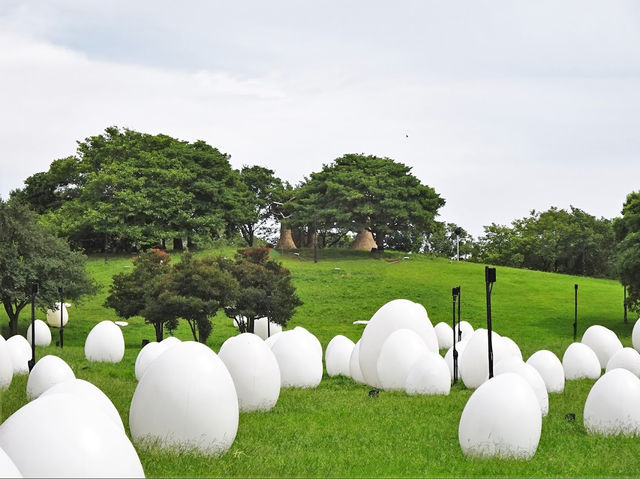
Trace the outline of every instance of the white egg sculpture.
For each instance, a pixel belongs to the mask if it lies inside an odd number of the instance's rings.
[[[569,345],[563,356],[562,363],[566,380],[572,380],[586,378],[596,379],[600,377],[601,373],[600,363],[597,356],[593,350],[585,344],[576,342]]]
[[[69,394],[74,395],[91,405],[92,408],[101,409],[123,432],[125,431],[123,423],[119,413],[116,408],[106,394],[95,385],[87,381],[76,378],[57,383],[43,392],[40,397],[43,397],[52,394]]]
[[[166,348],[174,346],[181,343],[182,341],[178,338],[174,336],[169,336],[165,338],[160,342],[166,347],[164,348]]]
[[[443,322],[439,322],[434,326],[434,330],[436,334],[438,342],[439,349],[447,349],[452,347],[453,343],[453,328],[448,324]]]
[[[614,354],[609,360],[606,367],[606,373],[616,368],[620,368],[627,369],[635,375],[640,377],[640,354],[633,348],[625,347]]]
[[[45,322],[41,320],[36,319],[34,322],[35,326],[35,342],[36,346],[46,346],[50,345],[51,341],[51,332],[49,328]],[[27,329],[26,338],[30,345],[32,341],[32,326],[30,322]]]
[[[4,450],[0,448],[0,478],[22,478],[22,475],[11,459]]]
[[[153,444],[158,447],[172,449],[178,447],[194,448],[205,454],[216,454],[226,451],[232,444],[237,434],[239,415],[238,400],[233,380],[222,360],[206,345],[191,341],[185,341],[168,349],[150,364],[138,383],[132,399],[129,414],[129,426],[134,441]]]
[[[522,354],[519,347],[515,341],[510,338],[506,336],[501,336],[500,338],[504,348],[505,348],[505,353],[510,356],[516,357],[518,359],[522,361],[523,359]]]
[[[549,409],[549,403],[547,390],[543,379],[536,369],[532,366],[527,364],[517,357],[511,356],[503,359],[497,363],[494,369],[494,374],[498,375],[506,373],[516,373],[528,382],[536,395],[539,403],[542,416],[547,416]]]
[[[278,363],[272,351],[259,336],[249,333],[244,333],[230,338],[223,343],[218,355],[227,368],[233,380],[238,398],[239,409],[243,412],[254,411],[268,411],[276,405],[280,393],[281,379]]]
[[[411,367],[417,359],[424,355],[429,350],[420,336],[412,330],[402,328],[395,331],[388,336],[381,349],[378,357],[377,368],[378,383],[381,388],[387,390],[404,390],[406,385],[407,376]]]
[[[354,346],[354,342],[342,335],[337,335],[331,340],[327,346],[325,354],[325,361],[327,373],[330,376],[342,375],[350,378],[350,361]]]
[[[15,335],[6,340],[6,341],[11,357],[14,375],[29,374],[28,363],[32,356],[32,351],[30,343],[26,339],[26,338],[20,335]]]
[[[144,477],[144,472],[136,451],[125,433],[105,414],[91,403],[71,394],[58,393],[41,397],[25,405],[8,418],[0,427],[0,446],[11,458],[22,474],[26,477]]]
[[[84,348],[86,359],[93,362],[104,362],[117,363],[121,361],[124,355],[125,348],[124,337],[121,328],[111,321],[104,320],[94,326],[88,335],[86,339]]]
[[[640,352],[640,318],[637,319],[635,323],[632,332],[632,344],[635,350],[639,352]]]
[[[172,342],[166,343],[163,341],[159,342],[149,342],[141,349],[136,358],[135,365],[135,371],[136,379],[139,381],[144,374],[149,365],[164,352],[172,346],[181,343],[179,342]]]
[[[613,435],[623,434],[636,436],[640,434],[640,397],[640,379],[628,370],[620,368],[616,368],[604,374],[592,387],[586,400],[584,408],[584,425],[587,432],[592,434]]]
[[[595,352],[600,364],[601,369],[607,368],[606,367],[608,360],[617,352],[623,348],[622,344],[614,332],[607,328],[600,325],[593,325],[588,328],[583,335],[581,342],[587,345]]]
[[[480,328],[475,331],[469,340],[464,350],[464,354],[459,359],[459,372],[462,380],[467,388],[476,388],[486,381],[489,377],[488,344],[488,330]],[[510,354],[505,347],[499,335],[493,332],[492,336],[493,362],[494,366],[502,359]]]
[[[539,350],[530,356],[526,363],[535,368],[541,376],[545,384],[548,393],[559,393],[563,392],[565,384],[565,374],[562,364],[556,355],[552,352],[548,350]]]
[[[453,346],[445,353],[444,359],[449,369],[451,379],[455,378],[454,377],[453,351]],[[456,340],[456,350],[458,354],[458,375],[460,370],[460,359],[468,343],[468,339],[458,342]]]
[[[470,323],[466,321],[460,321],[456,326],[456,334],[457,332],[456,341],[468,339],[473,335],[474,329]]]
[[[2,336],[0,336],[0,390],[4,390],[8,388],[11,384],[14,372],[13,361],[10,347]]]
[[[355,343],[350,359],[350,376],[356,383],[364,384],[365,381],[360,368],[359,353],[360,345],[360,341]]]
[[[319,352],[314,341],[309,338],[310,333],[300,327],[285,331],[277,335],[277,340],[271,345],[271,349],[277,359],[281,376],[281,387],[290,387],[313,388],[319,384],[322,378],[323,369],[321,347]]]
[[[372,386],[380,386],[377,375],[378,357],[383,344],[392,333],[399,329],[410,329],[420,336],[429,350],[437,353],[439,350],[437,337],[425,308],[421,305],[405,299],[396,299],[385,304],[373,315],[362,334],[359,354],[360,368],[366,383]]]
[[[282,326],[272,321],[268,322],[267,317],[262,317],[264,318],[259,318],[254,321],[254,333],[264,340],[265,340],[269,337],[282,331]]]
[[[520,376],[514,373],[506,373],[494,377],[485,382],[475,390],[465,405],[459,424],[459,442],[464,455],[472,457],[493,457],[523,459],[530,459],[535,454],[541,435],[542,419],[539,403],[531,386]]]
[[[71,379],[75,379],[75,375],[67,363],[59,357],[51,355],[47,355],[38,360],[29,375],[26,388],[27,398],[32,399],[38,398],[44,391],[58,383]]]
[[[61,325],[60,302],[56,302],[55,305],[55,309],[52,310],[50,309],[47,310],[47,317],[46,315],[48,325],[52,327],[60,328]],[[67,308],[71,306],[69,303],[64,303],[62,306],[62,325],[63,327],[67,325],[69,318],[68,312]]]
[[[293,330],[303,334],[303,336],[313,350],[319,355],[321,360],[323,356],[323,351],[322,346],[320,342],[315,335],[314,335],[306,329],[297,325]]]
[[[405,389],[406,393],[412,395],[416,394],[425,395],[449,395],[451,386],[451,378],[449,369],[443,357],[428,350],[413,363],[408,372],[405,384]]]
[[[277,333],[273,335],[264,340],[266,345],[272,348],[276,341],[278,340],[282,333]]]

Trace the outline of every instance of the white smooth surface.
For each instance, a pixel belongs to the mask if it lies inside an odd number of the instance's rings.
[[[547,390],[543,379],[536,369],[514,356],[504,358],[494,367],[494,374],[497,375],[508,373],[516,373],[528,382],[534,391],[539,403],[542,416],[547,416],[549,409],[549,403]]]
[[[428,351],[415,361],[409,370],[405,384],[405,391],[411,395],[415,394],[428,395],[449,395],[451,386],[451,378],[449,369],[444,359],[438,354]]]
[[[7,389],[11,384],[14,372],[13,360],[11,351],[11,347],[8,345],[4,338],[0,335],[0,390]]]
[[[632,344],[635,350],[639,352],[640,352],[640,318],[637,319],[635,323],[632,332]]]
[[[593,386],[586,400],[584,408],[584,425],[588,433],[594,433],[606,435],[624,434],[629,435],[640,435],[640,427],[640,379],[628,370],[619,368],[606,372]]]
[[[453,363],[453,346],[445,353],[444,359],[449,369],[451,380],[454,376]],[[460,359],[468,343],[468,339],[460,342],[456,341],[456,350],[458,353],[458,372],[459,374]]]
[[[58,383],[71,379],[75,379],[75,375],[69,365],[59,357],[51,355],[47,355],[38,360],[29,375],[27,382],[27,387],[26,391],[28,399],[34,399],[40,396],[44,391]]]
[[[101,411],[74,395],[60,393],[43,396],[25,405],[8,418],[0,427],[0,445],[10,457],[25,477],[144,477],[144,472],[136,451],[123,430]]]
[[[410,329],[417,333],[430,351],[437,353],[439,349],[437,337],[426,311],[422,305],[405,299],[397,299],[389,302],[378,309],[364,329],[361,339],[359,355],[360,365],[366,384],[376,387],[380,386],[377,375],[378,357],[383,344],[392,333],[399,329]]]
[[[484,383],[472,394],[464,408],[459,425],[459,441],[463,454],[470,456],[530,459],[536,452],[541,434],[542,418],[538,401],[532,388],[525,380],[515,373],[506,373],[494,377]]]
[[[610,358],[617,352],[623,348],[622,344],[613,331],[601,325],[592,325],[587,329],[583,335],[581,342],[587,345],[595,352],[600,364],[601,369],[605,368]]]
[[[606,367],[606,373],[616,368],[621,368],[629,370],[631,372],[636,376],[640,377],[640,354],[633,348],[625,347],[614,354],[609,360]]]
[[[281,377],[281,387],[293,387],[312,388],[317,386],[321,381],[323,372],[322,355],[322,349],[318,350],[316,343],[309,337],[310,333],[302,328],[296,328],[278,334],[271,347],[279,366]]]
[[[259,336],[249,333],[244,333],[229,338],[224,342],[219,352],[219,356],[227,368],[233,380],[237,394],[240,411],[266,411],[272,409],[276,404],[280,393],[281,379],[278,363],[272,351]]]
[[[350,359],[355,345],[350,339],[342,335],[337,335],[331,340],[327,346],[325,354],[325,361],[327,373],[331,377],[339,375],[350,377]]]
[[[87,360],[94,362],[105,362],[116,363],[121,361],[124,355],[125,348],[124,337],[121,328],[111,321],[105,320],[95,325],[89,333],[86,339],[84,349]]]
[[[545,384],[548,393],[559,393],[563,392],[565,384],[565,376],[562,364],[556,355],[552,352],[548,350],[540,350],[532,354],[526,362],[528,364],[535,368],[541,376]]]
[[[32,356],[32,351],[30,343],[22,335],[14,335],[5,341],[10,353],[14,375],[19,374],[29,374],[28,363]]]
[[[364,384],[365,381],[360,368],[359,353],[360,345],[360,341],[357,341],[354,346],[350,359],[350,376],[355,382],[359,383]]]
[[[523,359],[522,354],[519,347],[515,341],[510,338],[506,336],[501,336],[500,338],[505,349],[505,354],[512,356],[522,361]]]
[[[412,330],[403,328],[394,331],[386,340],[383,344],[378,358],[377,369],[377,374],[380,387],[386,390],[405,390],[407,378],[411,366],[422,356],[429,351],[421,337]]]
[[[452,347],[453,343],[453,328],[448,324],[444,322],[439,322],[434,326],[434,330],[436,334],[438,342],[439,349],[447,349]]]
[[[4,450],[0,448],[0,478],[22,478],[22,475],[11,459]]]
[[[268,321],[266,317],[262,317],[264,318],[259,318],[254,321],[254,334],[258,335],[261,339],[266,340],[270,331],[270,337],[282,331],[282,325],[278,324],[271,321],[268,328]]]
[[[596,379],[600,377],[601,373],[600,363],[595,353],[590,347],[585,344],[576,342],[569,345],[563,356],[562,363],[566,380],[570,380],[586,378]]]
[[[459,359],[459,372],[462,380],[467,388],[476,388],[486,381],[489,377],[488,354],[488,330],[479,327],[470,338],[464,350],[464,354]],[[494,366],[502,359],[509,355],[499,335],[494,332],[492,334],[493,362]]]
[[[51,332],[49,328],[45,322],[36,318],[35,323],[35,342],[36,346],[46,346],[50,345],[51,341]],[[30,321],[27,330],[26,338],[30,345],[32,341],[31,327],[31,323]]]
[[[466,321],[460,321],[456,326],[456,332],[457,334],[460,330],[462,333],[462,335],[460,340],[467,340],[473,335],[474,331],[474,329],[470,323]],[[458,341],[459,336],[460,335],[456,336],[456,341]]]
[[[144,374],[149,365],[160,355],[173,345],[179,344],[180,343],[172,342],[167,343],[163,342],[149,342],[141,349],[136,358],[135,365],[135,371],[136,379],[139,381]]]
[[[48,309],[46,318],[49,326],[53,327],[60,328],[60,302],[55,302],[55,310]],[[62,307],[63,316],[62,319],[62,325],[63,327],[67,325],[69,318],[68,310],[67,309],[68,303],[65,303]]]
[[[192,341],[185,341],[168,349],[151,364],[140,380],[133,395],[129,413],[130,430],[134,441],[156,441],[160,448],[193,447],[205,454],[214,454],[226,451],[231,445],[236,437],[239,416],[238,401],[233,379],[221,359],[208,346]]]

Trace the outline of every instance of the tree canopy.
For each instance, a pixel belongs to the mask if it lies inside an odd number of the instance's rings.
[[[615,220],[614,227],[618,242],[616,264],[618,273],[620,280],[627,288],[628,295],[627,300],[627,304],[632,310],[640,311],[640,192],[631,192],[627,197],[622,210],[622,217]]]

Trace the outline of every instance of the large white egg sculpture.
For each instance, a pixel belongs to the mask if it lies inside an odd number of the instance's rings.
[[[268,322],[268,318],[264,317],[263,318],[259,318],[254,321],[254,333],[264,340],[265,340],[269,337],[282,331],[282,326],[272,321]]]
[[[57,393],[41,397],[25,405],[8,418],[0,427],[0,445],[10,457],[25,477],[144,477],[144,472],[136,451],[125,433],[105,414],[91,403],[72,394]]]
[[[408,372],[405,384],[405,391],[411,395],[417,394],[424,395],[447,395],[450,393],[451,383],[450,371],[443,357],[428,350],[413,363]]]
[[[300,327],[277,334],[277,340],[271,345],[271,349],[277,359],[281,376],[281,387],[290,387],[313,388],[319,384],[322,378],[323,369],[321,349],[319,353],[315,343],[309,337],[310,333]]]
[[[640,351],[640,318],[637,319],[635,323],[632,332],[632,344],[635,350],[636,349],[639,353]]]
[[[322,361],[323,351],[322,346],[318,338],[306,329],[297,325],[294,329],[297,332],[302,333],[305,339],[315,352],[319,355]]]
[[[12,357],[11,350],[4,338],[0,335],[0,390],[7,389],[10,385],[12,381],[14,369],[13,365],[13,361]]]
[[[354,345],[353,341],[342,335],[337,335],[328,343],[325,353],[325,359],[326,369],[329,376],[344,375],[342,376],[350,377],[350,360]]]
[[[506,373],[515,373],[519,375],[529,383],[537,397],[539,403],[542,416],[547,416],[549,408],[548,393],[543,379],[536,369],[532,366],[527,364],[517,357],[511,356],[503,359],[497,363],[494,369],[494,374],[498,375]]]
[[[193,447],[205,454],[215,454],[227,451],[236,437],[239,417],[238,400],[233,380],[222,360],[207,346],[193,341],[185,341],[168,349],[150,364],[138,383],[132,399],[129,414],[130,431],[134,441],[148,442],[162,448]]]
[[[635,375],[640,377],[640,354],[633,348],[625,347],[614,354],[609,360],[606,367],[606,373],[616,368],[620,368],[627,369]]]
[[[539,403],[531,386],[521,377],[514,373],[506,373],[494,377],[485,382],[474,391],[464,408],[459,425],[459,442],[464,455],[474,457],[493,457],[523,459],[529,459],[535,454],[541,435],[542,419]]]
[[[32,356],[32,351],[30,343],[22,335],[15,335],[6,340],[6,341],[11,357],[13,369],[13,373],[19,375],[29,373],[28,362]]]
[[[355,343],[350,359],[350,376],[355,382],[363,384],[365,381],[360,368],[359,353],[360,345],[360,341]]]
[[[178,338],[174,336],[169,336],[165,338],[160,342],[166,347],[164,348],[166,348],[174,346],[181,343],[182,341]]]
[[[640,398],[640,379],[628,370],[620,368],[616,368],[606,373],[592,386],[584,406],[584,425],[588,433],[607,435],[640,435]]]
[[[74,395],[98,408],[104,412],[118,427],[124,431],[124,426],[119,413],[116,408],[106,394],[95,385],[87,381],[76,378],[60,382],[45,390],[40,397],[43,397],[52,394],[57,394],[61,393]]]
[[[51,309],[47,310],[47,322],[49,326],[59,328],[61,327],[60,301],[55,304],[55,309],[51,310]],[[69,303],[64,303],[62,306],[62,327],[66,326],[69,318],[67,307],[71,307]]]
[[[134,367],[136,378],[139,381],[150,364],[171,345],[171,343],[157,342],[150,342],[143,346],[136,358],[135,365]]]
[[[277,333],[273,335],[264,340],[266,345],[272,348],[276,341],[278,340],[282,333]]]
[[[253,411],[267,411],[273,408],[277,402],[280,393],[281,379],[278,363],[272,351],[259,336],[249,333],[245,333],[231,337],[224,342],[219,352],[219,356],[226,366],[233,380],[238,397],[239,409],[244,412]]]
[[[97,362],[105,362],[116,363],[121,361],[124,355],[125,348],[124,337],[121,328],[111,321],[104,320],[94,326],[88,335],[85,342],[85,355],[88,361]]]
[[[396,299],[385,304],[374,314],[364,330],[361,339],[359,355],[360,365],[366,384],[376,387],[380,386],[377,374],[378,357],[383,344],[392,333],[399,329],[411,329],[420,336],[429,350],[437,353],[439,350],[437,337],[425,308],[421,305],[405,299]]]
[[[35,342],[36,346],[46,346],[50,345],[51,341],[51,332],[49,328],[45,322],[41,320],[36,319],[34,322],[35,326]],[[26,338],[30,345],[32,342],[32,326],[30,322],[27,329]]]
[[[510,338],[506,336],[501,336],[500,339],[505,349],[505,354],[512,356],[520,360],[523,360],[522,354],[519,347],[515,341]]]
[[[434,326],[434,330],[436,334],[438,342],[439,349],[447,349],[452,347],[453,343],[453,328],[448,324],[443,322],[439,322]]]
[[[593,325],[588,328],[583,335],[581,342],[587,345],[595,352],[600,364],[601,369],[607,368],[606,367],[608,360],[617,352],[623,348],[622,344],[614,332],[607,328],[600,325]]]
[[[600,377],[601,373],[600,363],[596,354],[590,347],[582,343],[572,343],[565,351],[562,361],[565,377],[568,380],[572,380],[586,378],[596,379]]]
[[[486,381],[489,377],[488,346],[488,330],[480,328],[475,331],[469,340],[464,350],[464,354],[459,359],[459,372],[462,380],[467,388],[476,388]],[[501,360],[510,354],[502,341],[500,336],[493,332],[492,333],[493,364],[495,365]]]
[[[27,382],[26,394],[29,399],[33,399],[39,397],[44,391],[58,383],[71,379],[75,379],[75,375],[67,363],[59,357],[51,355],[47,355],[37,361],[30,373]]]
[[[22,475],[11,459],[4,450],[0,448],[0,478],[22,478]]]
[[[406,385],[407,376],[412,365],[423,355],[429,350],[420,336],[412,330],[403,328],[394,331],[386,340],[383,344],[378,358],[377,367],[377,372],[379,387],[388,390],[404,390]]]
[[[545,384],[548,393],[559,393],[563,392],[565,384],[565,374],[562,364],[556,355],[552,352],[548,350],[539,350],[530,356],[526,363],[535,368],[541,376]]]
[[[451,379],[455,378],[454,377],[453,351],[453,346],[445,353],[444,359],[449,369]],[[456,350],[458,354],[458,374],[459,372],[460,359],[468,343],[468,339],[458,342],[456,340]]]
[[[460,321],[456,326],[456,341],[459,341],[468,339],[474,334],[474,329],[470,323],[466,321]]]

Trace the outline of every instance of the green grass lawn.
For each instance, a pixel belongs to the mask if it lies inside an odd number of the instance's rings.
[[[409,396],[400,392],[381,392],[378,398],[368,398],[369,387],[358,385],[346,378],[325,376],[317,389],[282,389],[278,405],[268,413],[241,413],[238,435],[231,449],[221,456],[205,457],[195,454],[139,449],[140,457],[148,477],[347,477],[422,477],[427,476],[526,477],[603,477],[640,475],[640,438],[617,437],[609,438],[587,435],[581,422],[584,403],[594,380],[567,381],[565,393],[550,395],[550,414],[543,419],[541,442],[531,461],[467,459],[462,455],[457,437],[458,423],[465,404],[472,392],[457,384],[447,397]],[[383,303],[396,298],[407,298],[425,305],[433,324],[451,320],[451,287],[462,286],[462,318],[476,327],[486,326],[484,265],[412,255],[406,261],[400,253],[387,253],[384,258],[374,259],[367,253],[321,250],[319,263],[313,263],[313,251],[301,250],[300,256],[275,254],[291,271],[303,304],[287,327],[304,326],[319,338],[324,348],[337,333],[358,340],[365,326],[351,324],[356,320],[367,320]],[[499,267],[492,297],[494,330],[517,341],[525,359],[538,349],[550,349],[560,357],[573,339],[573,284],[579,283],[579,337],[591,324],[601,324],[615,331],[625,346],[630,346],[634,317],[623,323],[622,288],[617,282]],[[68,362],[78,377],[98,385],[113,401],[127,427],[129,403],[136,386],[134,363],[143,338],[154,339],[153,328],[134,317],[124,331],[127,353],[120,364],[89,363],[83,356],[84,339],[94,324],[104,319],[117,320],[113,311],[102,307],[112,275],[131,265],[130,257],[111,257],[106,265],[102,257],[91,258],[88,266],[103,288],[98,295],[70,308],[70,322],[65,331],[65,347],[38,348],[38,356],[57,354]],[[3,419],[26,403],[26,377],[16,377],[1,399]],[[209,344],[216,351],[227,338],[236,333],[229,318],[218,315]],[[182,324],[175,334],[182,339],[190,339],[189,327]],[[233,256],[233,248],[200,253]],[[21,331],[24,335],[29,320],[27,311],[21,318]],[[566,422],[566,413],[576,413],[576,422]],[[0,320],[6,329],[7,319],[3,312]],[[52,330],[55,342],[59,331]]]

